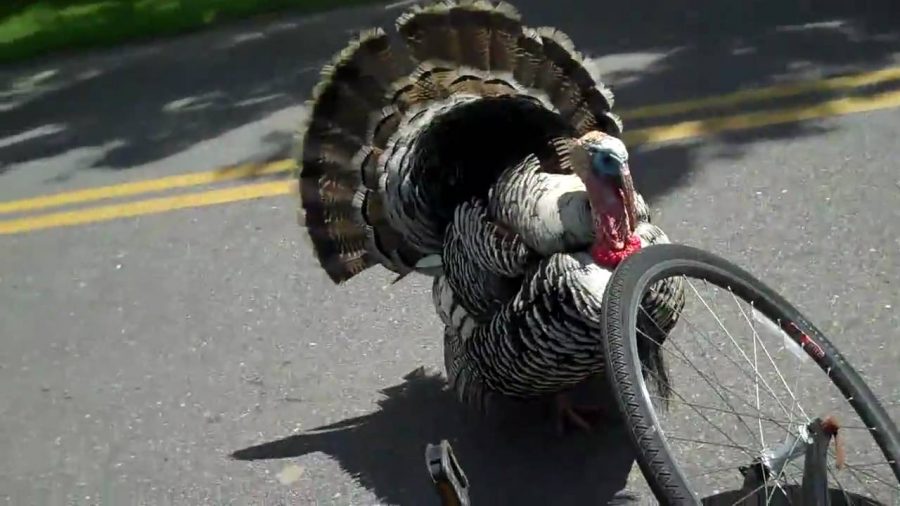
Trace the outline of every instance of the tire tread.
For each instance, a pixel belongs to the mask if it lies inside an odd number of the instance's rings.
[[[746,301],[752,301],[767,316],[795,322],[821,346],[846,379],[843,385],[835,382],[844,395],[854,399],[851,404],[863,420],[873,428],[872,435],[887,458],[894,459],[893,472],[900,483],[900,433],[868,386],[837,350],[802,314],[775,291],[738,266],[710,252],[681,244],[658,244],[643,249],[620,264],[607,285],[602,311],[607,377],[637,455],[639,467],[658,501],[664,505],[699,504],[688,482],[670,454],[661,428],[655,420],[654,408],[642,393],[641,365],[636,352],[636,333],[629,312],[635,313],[646,288],[659,279],[667,276],[685,274],[708,278],[714,284],[735,288],[734,293]]]

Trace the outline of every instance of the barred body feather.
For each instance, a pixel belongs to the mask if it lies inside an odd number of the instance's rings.
[[[302,220],[322,268],[335,283],[343,283],[376,264],[403,276],[412,272],[434,276],[433,303],[444,327],[445,364],[450,384],[464,403],[482,406],[495,395],[530,398],[564,390],[601,371],[600,304],[611,271],[593,262],[587,251],[596,238],[590,199],[577,173],[584,160],[574,139],[594,130],[618,137],[624,125],[612,111],[614,95],[601,79],[596,65],[577,50],[572,40],[555,27],[528,28],[513,5],[482,0],[448,0],[414,7],[399,17],[395,26],[409,56],[400,59],[382,29],[361,31],[325,68],[313,92],[308,121],[301,126],[297,153]],[[644,301],[649,317],[640,324],[663,338],[677,320],[683,304],[683,288],[675,283],[657,286]],[[650,222],[649,209],[637,193],[637,232],[644,244],[669,241],[664,232]]]

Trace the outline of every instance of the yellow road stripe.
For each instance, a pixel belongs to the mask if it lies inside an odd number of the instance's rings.
[[[154,192],[240,179],[257,175],[270,175],[290,171],[294,166],[293,160],[280,160],[265,164],[248,164],[212,171],[180,175],[54,194],[0,203],[0,214],[25,212],[108,199],[119,198]],[[798,95],[811,92],[845,89],[875,84],[900,78],[900,66],[870,72],[821,80],[770,86],[763,88],[744,90],[729,94],[679,102],[647,106],[620,112],[625,119],[649,118],[689,112],[705,108],[732,106],[742,103]],[[626,137],[630,139],[642,139],[644,131],[629,132]],[[659,129],[671,129],[683,124]]]
[[[633,145],[681,140],[731,131],[736,131],[793,122],[831,117],[890,108],[900,107],[900,90],[864,97],[848,97],[813,105],[777,110],[763,111],[695,121],[688,121],[676,124],[633,131],[626,135],[626,140]],[[57,227],[70,226],[163,212],[172,210],[221,204],[256,198],[277,196],[293,193],[290,182],[282,181],[250,184],[230,188],[102,206],[66,212],[60,212],[4,221],[0,221],[0,235]],[[270,164],[272,172],[276,172],[277,163],[291,163],[285,161]]]
[[[633,144],[656,143],[685,139],[730,131],[736,131],[768,126],[877,110],[900,107],[900,91],[893,91],[865,97],[847,97],[813,105],[769,111],[765,111],[692,121],[688,121],[671,125],[636,130],[624,135],[627,142]]]
[[[270,197],[287,194],[291,190],[289,182],[279,181],[243,185],[235,187],[161,198],[149,199],[119,204],[100,206],[73,211],[52,213],[4,221],[0,221],[0,235],[51,228],[71,226],[158,213],[180,209],[207,206],[265,197]]]
[[[294,166],[293,160],[287,159],[265,164],[245,164],[212,171],[185,174],[160,178],[92,188],[0,203],[0,214],[31,211],[79,203],[131,196],[146,193],[221,182],[256,176],[269,175],[291,170]]]
[[[629,120],[651,118],[685,113],[707,108],[736,106],[744,103],[782,98],[816,92],[833,91],[862,87],[900,79],[900,67],[892,67],[870,72],[852,75],[809,81],[793,83],[744,90],[722,95],[642,107],[620,111],[622,117]]]

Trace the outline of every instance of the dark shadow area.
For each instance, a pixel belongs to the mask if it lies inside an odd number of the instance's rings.
[[[425,445],[448,439],[470,483],[472,505],[508,504],[549,505],[623,504],[632,498],[623,491],[634,458],[621,427],[611,427],[592,437],[579,433],[557,436],[538,406],[505,406],[501,414],[485,419],[464,410],[445,388],[444,377],[419,369],[408,374],[402,384],[385,389],[379,411],[296,435],[234,452],[233,457],[239,460],[284,459],[322,452],[332,457],[363,486],[387,503],[414,506],[439,503],[425,466]]]
[[[900,9],[890,0],[839,1],[835,0],[756,0],[735,3],[712,0],[679,0],[668,2],[649,0],[630,1],[627,8],[613,8],[604,3],[573,0],[547,2],[513,1],[521,8],[527,22],[561,27],[584,53],[595,58],[621,54],[619,65],[627,69],[608,74],[620,111],[650,105],[726,93],[776,84],[785,81],[822,78],[850,74],[897,64],[900,51]],[[696,169],[696,151],[706,143],[697,139],[685,142],[633,148],[635,184],[649,201],[690,181],[690,173]],[[714,157],[741,158],[745,146],[761,141],[796,138],[824,133],[830,130],[811,121],[714,135],[721,144]],[[628,121],[626,111],[625,132],[653,124],[666,124],[685,120],[681,118]],[[714,117],[701,122],[701,131],[714,131],[720,114],[700,114]],[[627,70],[632,64],[641,68]]]
[[[647,201],[651,204],[656,197],[666,194],[676,188],[688,185],[693,165],[692,149],[697,145],[693,143],[686,145],[672,145],[650,148],[636,148],[631,154],[631,168],[633,175],[635,187]]]
[[[35,71],[52,69],[57,72],[44,92],[8,94],[0,118],[0,140],[50,124],[65,126],[58,132],[0,145],[0,173],[19,163],[61,155],[77,148],[107,146],[105,154],[89,167],[123,169],[159,160],[263,120],[273,114],[306,101],[322,64],[343,46],[352,30],[372,26],[390,28],[401,9],[377,5],[308,16],[281,14],[237,26],[109,52],[96,52],[77,59],[45,59]],[[900,51],[900,11],[893,0],[755,0],[737,3],[714,0],[637,0],[618,6],[582,0],[513,0],[530,26],[553,25],[567,32],[588,55],[614,57],[616,70],[607,75],[617,95],[617,110],[768,85],[781,81],[850,73],[894,64]],[[695,143],[645,151],[634,166],[648,200],[685,182],[694,164]],[[276,158],[289,154],[292,138],[279,129],[228,136],[228,144],[247,144],[247,157],[234,163]],[[811,122],[762,130],[746,135],[720,137],[732,147],[724,151],[728,156],[741,157],[742,146],[763,139],[780,139],[821,133]],[[25,73],[22,66],[0,72],[7,86]],[[647,123],[626,121],[626,132]],[[266,136],[265,153],[257,154],[261,137]]]
[[[265,120],[280,111],[304,104],[324,62],[343,47],[353,30],[371,26],[390,28],[400,11],[374,5],[309,16],[285,14],[205,33],[64,59],[46,58],[31,64],[0,68],[0,175],[17,164],[59,156],[77,149],[110,146],[89,168],[126,169],[169,157]],[[852,73],[896,64],[900,48],[900,11],[895,0],[773,0],[636,0],[616,4],[586,0],[512,0],[521,10],[526,24],[556,26],[570,35],[580,49],[592,56],[617,56],[618,71],[607,75],[617,95],[617,110],[768,85],[781,81]],[[386,502],[408,505],[433,504],[436,498],[424,466],[424,445],[449,439],[471,482],[473,504],[603,504],[619,499],[634,460],[621,428],[611,428],[594,438],[575,435],[560,438],[530,416],[509,414],[503,422],[489,423],[465,415],[440,378],[416,371],[400,385],[386,389],[378,412],[235,452],[237,460],[286,459],[321,451],[335,458],[344,469]],[[635,148],[633,165],[637,188],[650,201],[690,182],[701,140],[664,146]],[[233,163],[265,162],[287,156],[293,141],[292,131],[300,117],[285,127],[262,126],[227,140],[247,147]],[[724,145],[714,156],[740,158],[746,146],[762,141],[821,134],[827,130],[817,124],[803,123],[717,136]],[[56,72],[40,84],[12,86],[20,78],[47,70]],[[51,124],[61,128],[13,142],[1,141]],[[626,131],[643,126],[626,120]]]
[[[99,168],[125,169],[164,158],[262,119],[285,108],[302,105],[307,100],[323,63],[345,43],[352,29],[374,24],[387,25],[398,12],[377,7],[343,9],[329,15],[294,16],[282,14],[284,21],[260,20],[205,33],[177,37],[147,45],[133,45],[115,52],[98,51],[67,60],[61,57],[41,59],[38,64],[7,66],[0,74],[6,88],[0,115],[0,140],[49,124],[63,125],[61,131],[0,147],[0,174],[10,165],[55,156],[77,148],[103,146],[116,140],[120,143],[91,165]],[[267,149],[262,157],[270,159],[288,155],[292,131],[248,132],[246,137],[248,151],[255,150],[264,135]],[[54,77],[46,80],[46,92],[11,94],[12,82],[22,78],[24,68],[55,71]],[[291,126],[299,124],[299,115]],[[260,161],[255,154],[250,161]]]

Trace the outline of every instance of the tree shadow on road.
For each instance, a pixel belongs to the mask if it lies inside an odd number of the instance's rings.
[[[425,466],[424,445],[448,439],[470,481],[472,504],[574,505],[614,503],[631,499],[623,490],[633,463],[633,456],[621,427],[611,427],[594,437],[578,434],[556,437],[535,406],[514,406],[487,421],[464,410],[445,388],[444,377],[418,369],[406,375],[404,383],[383,390],[384,397],[377,412],[234,452],[231,457],[240,460],[286,459],[321,451],[337,460],[343,469],[385,502],[403,505],[437,504],[437,498]]]
[[[276,128],[259,123],[286,109],[304,104],[324,62],[347,40],[353,27],[387,23],[396,12],[386,16],[375,7],[340,10],[332,15],[284,16],[284,20],[258,20],[217,30],[134,46],[112,52],[95,51],[71,58],[46,58],[43,64],[12,67],[0,73],[6,89],[0,96],[0,140],[50,125],[58,126],[55,132],[0,146],[0,174],[14,164],[58,156],[79,148],[112,146],[90,164],[89,168],[126,169],[166,159],[212,141],[205,151],[242,142],[241,153],[253,152],[251,159],[234,159],[233,164],[286,155],[290,140],[289,136],[273,137],[290,132],[300,121],[299,111],[277,122]],[[28,77],[44,73],[43,79],[31,83]],[[202,161],[203,149],[197,151]]]
[[[284,14],[216,30],[111,52],[93,52],[84,57],[45,59],[42,64],[12,67],[0,72],[8,90],[0,100],[0,141],[50,125],[58,127],[14,141],[0,142],[0,174],[29,161],[48,160],[87,147],[99,151],[84,167],[98,169],[125,169],[151,163],[182,165],[206,160],[222,146],[236,146],[234,163],[266,160],[288,155],[292,137],[287,134],[297,125],[303,110],[294,109],[307,99],[322,64],[343,45],[352,31],[369,26],[390,27],[400,10],[377,5],[308,16]],[[617,109],[626,110],[626,131],[643,127],[648,121],[628,121],[627,108],[768,85],[784,80],[841,74],[892,65],[900,53],[900,13],[891,0],[793,0],[756,0],[738,3],[709,0],[636,0],[619,5],[581,0],[513,0],[529,25],[554,25],[567,32],[585,53],[602,58],[617,97]],[[637,177],[645,182],[642,190],[649,200],[687,182],[700,143],[669,145],[646,160],[663,165],[636,164]],[[786,128],[760,130],[736,137],[721,136],[730,157],[741,156],[743,146],[762,140],[819,134],[823,129],[799,123]],[[44,70],[45,80],[22,86],[22,79]],[[680,118],[655,118],[653,123],[676,121]],[[187,153],[192,155],[174,162],[169,158]]]

